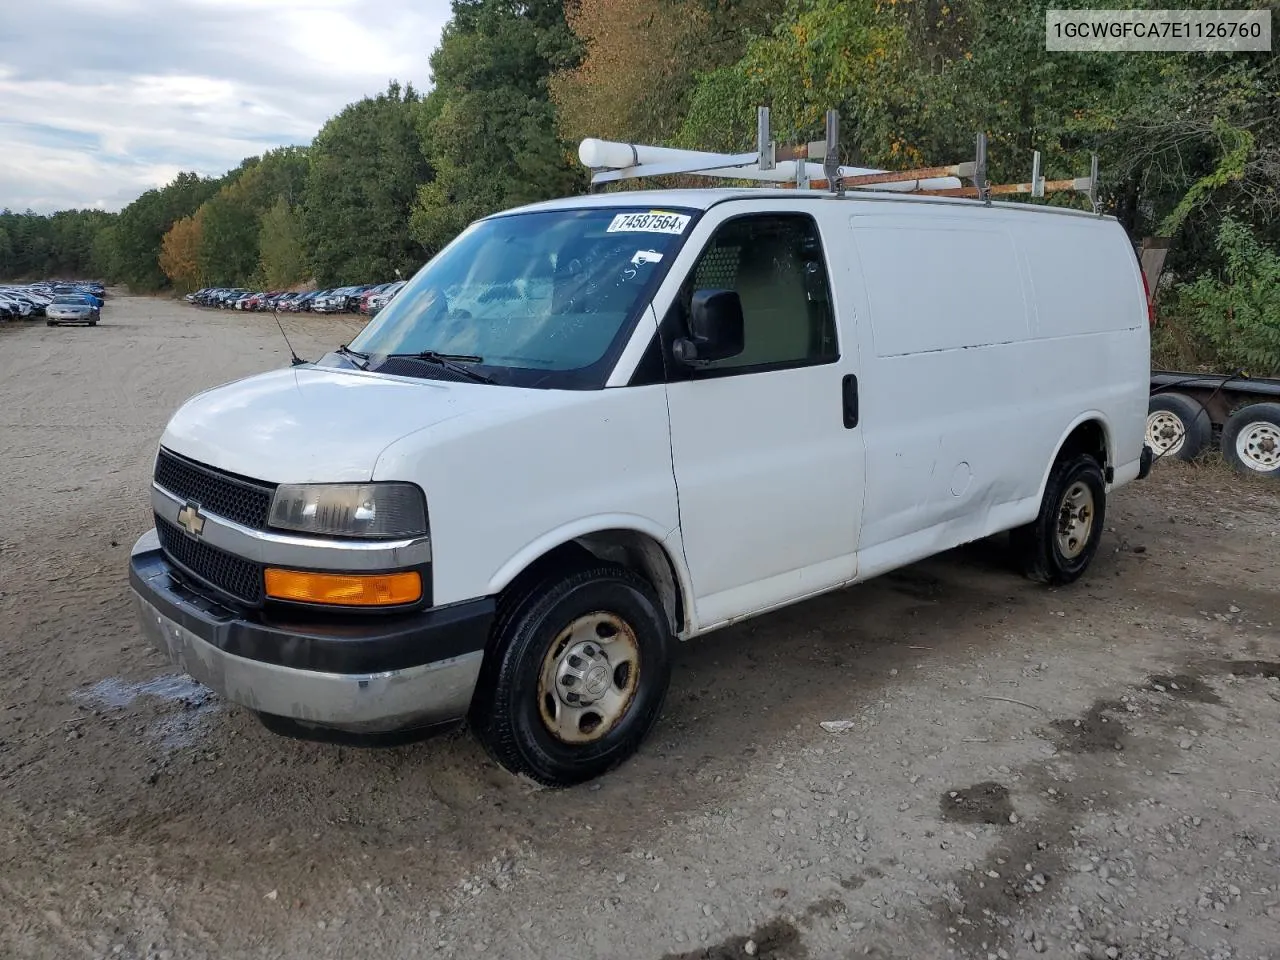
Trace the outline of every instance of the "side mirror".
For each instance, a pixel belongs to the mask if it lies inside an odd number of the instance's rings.
[[[693,292],[689,323],[691,337],[677,339],[673,345],[673,353],[676,360],[689,365],[726,359],[740,354],[744,348],[744,322],[741,301],[736,290],[704,289]]]

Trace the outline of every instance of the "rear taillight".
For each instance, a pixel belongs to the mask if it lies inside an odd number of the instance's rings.
[[[1153,327],[1156,323],[1156,313],[1150,287],[1145,272],[1142,272],[1142,278],[1147,304],[1149,326]]]

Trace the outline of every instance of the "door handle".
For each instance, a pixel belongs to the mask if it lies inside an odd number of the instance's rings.
[[[849,374],[843,377],[842,388],[844,426],[849,429],[856,427],[859,421],[859,407],[858,384],[856,375]]]

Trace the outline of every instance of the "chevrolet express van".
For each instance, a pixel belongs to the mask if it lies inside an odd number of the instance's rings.
[[[1114,218],[1044,206],[866,192],[850,196],[758,188],[598,193],[521,207],[475,222],[427,264],[352,342],[317,360],[231,382],[189,399],[161,435],[150,492],[155,524],[133,547],[129,573],[144,632],[185,671],[285,734],[345,738],[421,732],[465,721],[502,766],[550,785],[573,784],[599,775],[635,752],[663,708],[673,644],[1003,531],[1029,577],[1064,585],[1082,576],[1099,547],[1108,495],[1150,468],[1144,438],[1150,372],[1147,306],[1137,258]]]

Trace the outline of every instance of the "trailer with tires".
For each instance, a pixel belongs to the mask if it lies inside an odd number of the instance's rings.
[[[1228,464],[1243,474],[1280,479],[1280,379],[1255,378],[1239,372],[1225,375],[1154,370],[1151,377],[1151,391],[1145,441],[1152,448],[1156,460],[1166,457],[1187,461],[1195,459],[1217,447]]]

